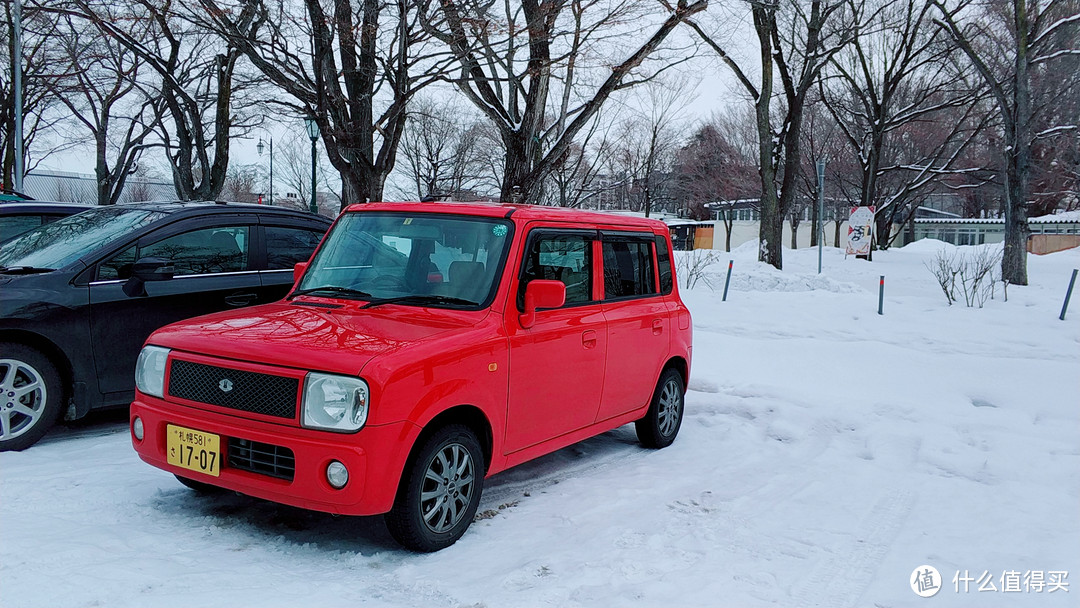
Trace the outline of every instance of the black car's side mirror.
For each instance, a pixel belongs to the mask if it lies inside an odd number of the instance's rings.
[[[143,284],[147,281],[161,281],[173,279],[175,272],[175,267],[171,261],[163,258],[147,257],[136,261],[131,268],[131,276],[123,286],[124,293],[130,297],[144,297],[148,295]]]

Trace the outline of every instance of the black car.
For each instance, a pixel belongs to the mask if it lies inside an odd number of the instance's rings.
[[[134,368],[142,343],[154,329],[179,320],[226,309],[274,301],[284,296],[293,282],[293,265],[308,259],[332,221],[311,213],[258,205],[211,203],[139,203],[93,208],[31,230],[0,245],[0,450],[20,450],[36,442],[62,415],[71,420],[85,416],[92,409],[129,404],[134,396]]]
[[[0,242],[6,241],[22,233],[47,223],[90,209],[93,205],[82,203],[50,202],[32,201],[30,202],[5,202],[0,205]]]

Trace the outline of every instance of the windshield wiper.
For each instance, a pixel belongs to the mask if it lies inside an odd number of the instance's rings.
[[[287,299],[290,300],[298,296],[312,294],[318,292],[328,292],[340,296],[352,296],[358,298],[371,298],[371,294],[363,291],[345,287],[337,286],[322,286],[318,287],[298,290],[289,295]]]
[[[404,302],[409,303],[417,303],[452,304],[474,306],[479,303],[469,300],[450,296],[436,295],[413,294],[411,295],[378,299],[374,299],[359,308],[364,309],[384,304]]]
[[[14,266],[8,267],[0,266],[0,273],[9,274],[29,274],[49,272],[56,270],[52,268],[45,268],[29,266]]]

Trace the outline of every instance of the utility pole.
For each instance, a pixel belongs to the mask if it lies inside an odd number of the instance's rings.
[[[14,111],[15,128],[14,191],[23,193],[24,165],[23,107],[22,74],[22,35],[21,12],[22,0],[15,0],[13,15],[13,44],[14,48],[13,57]]]

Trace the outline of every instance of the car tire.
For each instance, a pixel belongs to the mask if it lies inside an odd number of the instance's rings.
[[[16,343],[0,343],[0,451],[23,450],[40,440],[59,419],[65,399],[64,387],[57,369],[47,356],[35,349]]]
[[[220,487],[190,479],[179,475],[174,475],[181,484],[198,493],[206,495],[217,494],[225,491]]]
[[[677,370],[668,368],[661,375],[646,415],[635,423],[636,432],[640,442],[646,447],[656,449],[667,447],[674,441],[680,429],[684,411],[684,398],[685,390],[682,377]]]
[[[392,509],[384,518],[391,535],[403,546],[416,552],[433,552],[450,546],[460,538],[472,522],[479,504],[486,467],[482,450],[474,432],[463,425],[448,425],[438,430],[429,437],[407,465]]]

